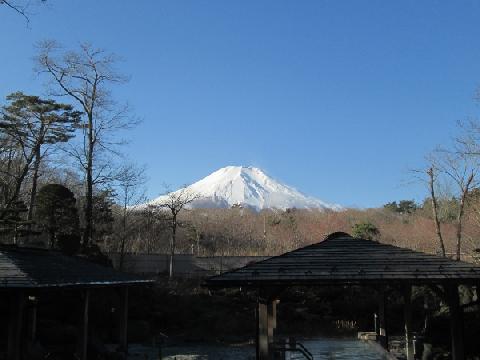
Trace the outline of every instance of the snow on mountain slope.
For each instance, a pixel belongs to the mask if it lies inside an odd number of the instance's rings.
[[[343,210],[341,206],[334,204],[329,204],[315,198],[304,195],[292,187],[283,184],[273,179],[264,173],[261,169],[253,167],[233,166],[227,166],[216,171],[199,181],[189,186],[188,191],[199,194],[200,198],[190,205],[191,208],[227,208],[235,205],[239,205],[251,208],[257,211],[268,208],[280,209],[295,208]],[[166,195],[157,198],[149,202],[149,204],[160,204],[165,201]]]

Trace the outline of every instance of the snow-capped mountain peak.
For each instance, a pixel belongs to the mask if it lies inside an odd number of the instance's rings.
[[[198,194],[199,199],[194,201],[190,206],[192,208],[211,208],[215,207],[224,208],[231,207],[235,205],[239,205],[257,210],[257,211],[268,208],[280,209],[295,208],[322,209],[341,210],[341,206],[333,204],[329,204],[315,198],[307,196],[293,188],[279,182],[268,176],[265,172],[260,169],[255,167],[235,166],[227,166],[216,171],[188,187],[187,191],[193,193]],[[153,199],[149,204],[160,204],[166,200],[166,195]]]

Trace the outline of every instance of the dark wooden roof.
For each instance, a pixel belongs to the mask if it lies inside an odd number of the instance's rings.
[[[252,264],[208,279],[206,285],[214,287],[280,285],[325,284],[351,284],[409,282],[418,284],[425,283],[442,283],[446,281],[452,281],[464,283],[473,282],[480,282],[480,266],[454,260],[368,240],[355,238],[345,233],[334,233],[321,242]]]
[[[24,248],[12,246],[0,246],[0,289],[62,287],[99,287],[148,283],[152,281],[141,277],[116,271],[114,269],[93,263],[81,257],[63,255],[57,252],[40,249]]]

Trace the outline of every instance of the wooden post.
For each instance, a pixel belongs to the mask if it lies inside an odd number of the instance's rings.
[[[449,307],[450,311],[451,336],[452,350],[452,360],[465,360],[463,334],[463,315],[459,300],[458,285],[449,285],[451,284],[445,286],[446,294]]]
[[[21,351],[21,339],[22,329],[25,298],[23,293],[19,291],[19,293],[12,295],[10,299],[10,305],[9,328],[8,339],[7,360],[19,360]]]
[[[378,316],[377,320],[378,328],[379,344],[388,351],[388,335],[386,327],[387,327],[386,318],[386,297],[384,288],[381,288],[379,292],[378,299]]]
[[[405,285],[404,292],[404,311],[405,333],[405,344],[406,360],[414,360],[414,351],[412,335],[412,318],[411,299],[412,287],[409,283],[409,285]]]
[[[257,309],[257,335],[256,348],[257,346],[256,359],[259,360],[269,360],[269,352],[268,329],[268,323],[267,304],[262,302],[259,299]]]
[[[121,305],[119,311],[119,347],[120,351],[128,353],[128,340],[127,336],[128,324],[128,287],[121,288]]]
[[[275,318],[275,309],[276,305],[275,300],[271,301],[268,301],[267,307],[268,321],[268,342],[271,343],[274,341]]]
[[[89,314],[89,300],[90,294],[89,290],[85,290],[83,294],[83,308],[82,327],[81,342],[80,346],[81,356],[81,360],[87,360],[88,336]]]
[[[32,343],[36,341],[37,319],[37,304],[38,302],[36,297],[34,296],[29,296],[29,316],[28,331],[28,335],[29,339]]]
[[[280,300],[276,299],[278,300],[274,300],[273,305],[273,329],[276,330],[277,326],[277,307],[280,301]]]

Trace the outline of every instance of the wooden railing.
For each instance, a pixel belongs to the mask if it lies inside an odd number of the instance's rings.
[[[303,359],[310,360],[314,360],[313,354],[301,343],[297,342],[294,338],[289,338],[291,339],[278,341],[274,343],[274,353],[280,353],[280,359],[286,359],[285,354],[289,352],[293,353],[294,357],[290,357],[290,360]]]

